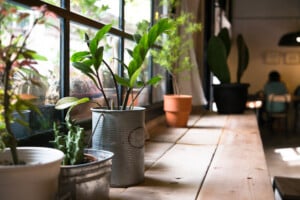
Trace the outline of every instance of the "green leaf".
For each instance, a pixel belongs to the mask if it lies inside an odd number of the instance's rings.
[[[223,42],[224,45],[226,49],[226,53],[227,57],[229,56],[231,49],[231,42],[228,29],[226,28],[222,28],[219,33],[218,36]]]
[[[61,110],[71,107],[84,103],[88,102],[89,100],[90,99],[86,97],[79,99],[76,97],[64,97],[60,99],[56,102],[55,109],[60,110]]]
[[[134,87],[137,80],[141,73],[142,69],[143,68],[138,68],[132,75],[130,78],[130,83],[129,84],[132,89]]]
[[[96,70],[97,72],[100,67],[103,60],[103,57],[104,47],[102,46],[100,47],[96,50],[94,60],[95,58],[94,63],[95,72]]]
[[[77,52],[73,54],[72,54],[71,58],[71,62],[79,62],[83,60],[89,56],[91,54],[87,51],[79,51],[81,52]]]
[[[242,35],[240,33],[237,37],[237,41],[238,55],[238,63],[237,78],[237,82],[239,83],[241,82],[241,78],[245,70],[247,69],[249,61],[249,51],[246,43]]]
[[[91,54],[94,56],[95,56],[97,48],[99,43],[106,34],[108,33],[112,26],[112,24],[108,24],[107,26],[106,24],[103,28],[99,29],[95,36],[90,42],[89,46]]]
[[[29,50],[25,51],[27,52],[23,52],[23,54],[27,53],[25,54],[30,55],[31,59],[35,60],[46,61],[47,61],[47,58],[46,57],[39,54],[35,51]]]
[[[230,81],[230,74],[229,69],[227,63],[227,55],[225,46],[220,38],[216,37],[217,36],[212,36],[210,39],[208,44],[207,55],[208,64],[213,74],[219,79],[221,83],[229,83]]]
[[[93,74],[93,70],[89,67],[91,66],[83,62],[73,62],[72,64],[75,68],[79,70],[86,75],[89,74]]]
[[[147,85],[157,85],[162,79],[162,77],[158,75],[159,76],[155,76],[151,78],[151,79],[147,81]]]
[[[115,74],[115,78],[118,83],[119,84],[126,87],[130,87],[130,83],[128,79],[121,77]]]

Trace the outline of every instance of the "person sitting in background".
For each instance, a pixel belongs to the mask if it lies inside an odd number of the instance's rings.
[[[278,71],[271,71],[269,74],[269,78],[267,83],[266,83],[264,87],[265,105],[266,106],[265,108],[267,112],[282,112],[286,109],[285,105],[286,107],[285,103],[281,102],[273,102],[271,106],[271,104],[269,100],[269,96],[272,94],[277,95],[281,95],[288,94],[288,91],[285,84],[281,81],[280,75]]]

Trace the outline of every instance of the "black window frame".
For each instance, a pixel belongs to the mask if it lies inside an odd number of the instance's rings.
[[[32,0],[8,0],[8,2],[19,4],[26,7],[40,6],[45,5],[47,6],[48,10],[54,12],[57,16],[62,18],[60,26],[61,26],[60,41],[60,81],[60,97],[68,96],[70,91],[70,79],[69,72],[70,60],[69,56],[70,40],[69,36],[70,34],[70,22],[73,22],[98,29],[102,28],[105,24],[85,17],[70,11],[70,0],[61,0],[61,8],[42,1]],[[120,20],[118,28],[113,27],[110,32],[115,35],[119,36],[121,39],[119,53],[119,55],[123,55],[124,47],[124,40],[126,39],[133,40],[133,35],[128,33],[124,31],[124,10],[125,0],[120,0]],[[163,114],[163,102],[152,103],[152,87],[149,93],[149,105],[145,106],[146,110],[146,121],[153,119],[158,116]],[[151,23],[153,23],[155,9],[158,4],[159,0],[151,0]],[[166,93],[170,93],[170,87],[166,87]],[[150,75],[152,75],[152,64],[149,68]],[[169,82],[167,77],[166,79],[168,83]],[[122,70],[120,66],[120,73]],[[63,113],[61,117],[65,116]],[[120,59],[124,59],[122,56]],[[152,63],[150,59],[150,65]]]

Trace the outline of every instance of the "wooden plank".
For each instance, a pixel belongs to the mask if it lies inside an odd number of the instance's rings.
[[[161,125],[155,128],[156,129],[149,130],[150,137],[149,140],[155,142],[167,142],[174,143],[185,134],[188,129],[189,128],[178,128],[168,127],[164,125]]]
[[[145,172],[145,180],[143,184],[128,188],[122,192],[111,190],[110,195],[111,200],[123,199],[138,200],[172,200],[195,199],[202,180],[208,167],[210,160],[215,149],[215,146],[211,145],[187,145],[177,144],[171,149],[153,166]]]
[[[182,144],[196,144],[201,145],[199,144],[206,145],[214,145],[218,144],[222,131],[222,129],[218,128],[217,129],[201,128],[190,128],[186,133],[177,143]]]
[[[193,127],[194,128],[207,128],[211,129],[220,128],[222,129],[225,125],[228,119],[228,115],[221,115],[214,113],[212,113],[208,112],[197,121]]]
[[[146,142],[145,149],[144,158],[145,156],[145,168],[146,170],[152,166],[158,160],[170,149],[172,148],[174,144],[172,143],[154,142]]]
[[[230,116],[225,126],[222,134],[220,143],[218,147],[211,166],[197,199],[200,200],[206,199],[213,200],[241,200],[239,199],[248,200],[263,200],[274,199],[272,188],[271,181],[266,163],[261,141],[260,139],[257,125],[255,115],[234,115]]]
[[[145,181],[141,184],[127,188],[110,188],[110,200],[149,200],[180,200],[184,199],[211,200],[248,200],[252,199],[265,200],[274,199],[271,182],[266,163],[262,144],[256,120],[255,114],[231,115],[225,115],[209,114],[196,120],[192,128],[170,128],[163,125],[151,130],[151,138],[146,142],[145,155],[146,168],[145,177]]]

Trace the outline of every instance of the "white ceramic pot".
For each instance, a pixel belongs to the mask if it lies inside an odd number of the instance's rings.
[[[60,170],[60,165],[62,160],[64,156],[63,152],[56,149],[43,147],[19,147],[18,150],[19,160],[24,161],[27,165],[0,165],[0,199],[3,200],[52,200],[56,198],[57,189],[58,185],[58,178]],[[4,152],[0,153],[0,161],[11,161],[10,149],[6,149]]]

